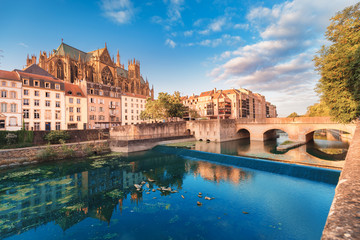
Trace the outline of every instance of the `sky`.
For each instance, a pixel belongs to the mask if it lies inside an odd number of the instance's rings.
[[[107,45],[110,55],[115,56],[119,49],[122,64],[127,68],[128,60],[133,59],[139,60],[141,65],[141,73],[154,87],[156,97],[159,92],[172,93],[177,90],[183,95],[191,95],[214,89],[245,88],[264,95],[266,100],[276,105],[280,117],[284,117],[293,112],[304,114],[308,106],[318,102],[319,98],[314,89],[320,77],[314,68],[313,58],[322,45],[329,45],[325,37],[326,28],[330,23],[330,18],[343,9],[356,3],[356,0],[295,0],[291,1],[271,0],[267,1],[249,0],[117,0],[50,0],[0,0],[0,69],[5,70],[21,69],[25,67],[27,54],[39,56],[40,51],[50,52],[61,44],[62,38],[65,43],[85,52],[96,50]]]

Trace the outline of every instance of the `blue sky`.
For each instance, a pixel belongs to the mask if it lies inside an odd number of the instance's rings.
[[[111,56],[120,51],[121,61],[127,69],[127,60],[135,58],[141,62],[141,72],[155,88],[155,93],[180,91],[182,95],[190,95],[213,89],[246,88],[265,95],[266,99],[276,105],[280,116],[286,116],[293,111],[303,115],[306,111],[306,107],[318,101],[314,88],[319,77],[314,70],[312,59],[321,46],[327,43],[324,36],[330,18],[346,7],[355,4],[355,0],[318,0],[268,1],[246,0],[242,1],[222,0],[160,0],[156,1],[134,0],[99,0],[95,1],[57,0],[34,0],[30,1],[0,0],[0,51],[0,69],[11,70],[24,67],[27,54],[39,54],[39,50],[48,52],[58,47],[62,39],[67,44],[86,52],[104,47],[106,41]]]

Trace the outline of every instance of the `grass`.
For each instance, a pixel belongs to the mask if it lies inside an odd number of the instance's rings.
[[[290,144],[295,143],[295,142],[287,140],[280,144],[281,145],[286,145]]]

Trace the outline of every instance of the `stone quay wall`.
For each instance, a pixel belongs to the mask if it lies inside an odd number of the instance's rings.
[[[339,179],[335,192],[335,195],[330,210],[325,227],[323,231],[322,240],[349,239],[360,239],[360,156],[360,122],[358,122],[356,128],[351,144],[346,157],[344,166]]]
[[[95,154],[102,154],[110,152],[110,149],[107,140],[99,140],[97,141],[92,141],[77,143],[58,144],[54,145],[40,146],[24,148],[14,149],[10,149],[0,150],[0,168],[6,168],[16,166],[20,166],[42,162],[46,162],[58,160],[68,158],[76,158],[89,156]]]

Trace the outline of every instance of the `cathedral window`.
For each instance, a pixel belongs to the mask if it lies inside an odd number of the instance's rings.
[[[106,66],[102,71],[101,74],[102,79],[103,83],[104,84],[106,85],[110,83],[112,85],[114,85],[113,78],[112,74],[109,68],[109,67]]]
[[[79,78],[78,77],[78,67],[76,65],[72,64],[71,67],[71,83],[74,83],[75,79]]]
[[[64,68],[63,64],[61,60],[58,60],[56,64],[57,68],[57,78],[64,80]]]

